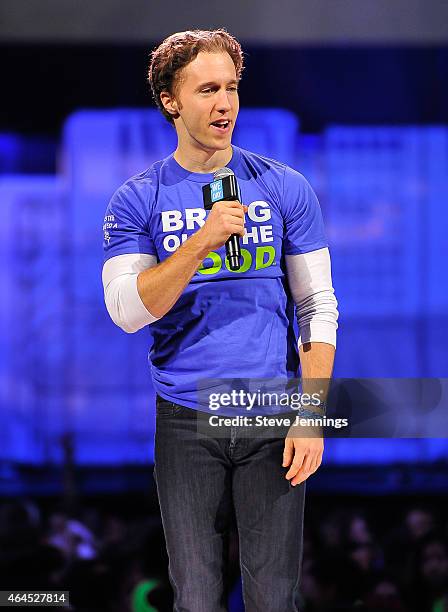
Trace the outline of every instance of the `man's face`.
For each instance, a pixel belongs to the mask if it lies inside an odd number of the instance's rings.
[[[174,106],[179,115],[175,123],[180,145],[209,150],[224,150],[230,146],[232,134],[239,109],[238,85],[235,67],[229,54],[225,52],[210,53],[200,52],[195,59],[182,70],[178,76]]]

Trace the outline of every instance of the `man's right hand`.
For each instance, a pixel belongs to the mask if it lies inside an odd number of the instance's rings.
[[[197,234],[201,236],[201,240],[209,251],[215,250],[223,246],[232,234],[238,234],[242,237],[245,233],[244,220],[248,207],[242,204],[238,201],[221,201],[214,204],[202,228],[198,230]]]

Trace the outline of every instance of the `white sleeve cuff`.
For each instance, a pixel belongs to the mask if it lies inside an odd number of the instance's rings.
[[[116,256],[106,261],[103,267],[102,278],[103,282],[105,303],[110,316],[114,323],[128,333],[133,333],[144,327],[158,320],[146,308],[141,299],[137,289],[137,278],[139,273],[157,264],[157,259],[154,255],[134,253]]]
[[[300,332],[298,340],[298,347],[299,347],[308,342],[321,342],[333,345],[336,349],[336,329],[333,323],[315,320],[317,321],[312,321],[304,325],[300,328]]]
[[[296,307],[296,313],[299,330],[298,346],[308,342],[322,342],[330,344],[336,348],[336,335],[338,315],[337,304],[331,278],[331,263],[328,248],[327,247],[307,253],[285,256],[288,280],[291,291]]]

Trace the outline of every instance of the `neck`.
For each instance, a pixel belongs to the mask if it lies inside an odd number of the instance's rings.
[[[174,159],[185,169],[191,172],[200,173],[211,173],[227,165],[227,163],[231,160],[233,151],[231,145],[226,150],[211,151],[199,150],[188,152],[188,153],[181,150],[178,146],[174,154]]]

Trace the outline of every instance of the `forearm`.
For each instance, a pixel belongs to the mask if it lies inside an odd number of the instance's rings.
[[[208,253],[209,249],[206,241],[200,229],[186,241],[169,257],[164,261],[156,266],[139,273],[137,280],[137,289],[141,299],[146,308],[154,317],[161,318],[173,307]]]
[[[303,392],[310,395],[314,393],[318,393],[322,405],[324,405],[328,394],[329,384],[333,369],[335,352],[335,346],[321,342],[311,342],[303,344],[299,347],[299,351]]]
[[[309,342],[300,346],[299,351],[302,375],[303,378],[320,378],[327,379],[331,377],[334,362],[335,350],[335,346],[321,342]]]
[[[283,458],[283,467],[289,467],[285,477],[294,486],[302,482],[318,469],[321,463],[324,449],[324,438],[322,428],[319,424],[309,422],[305,425],[295,422],[289,429],[286,437]],[[299,347],[302,375],[302,392],[308,394],[319,393],[320,402],[324,402],[326,398],[328,389],[327,383],[332,373],[335,350],[333,345],[322,342],[308,342]],[[302,406],[320,417],[325,414],[325,406],[309,408],[308,402]]]

